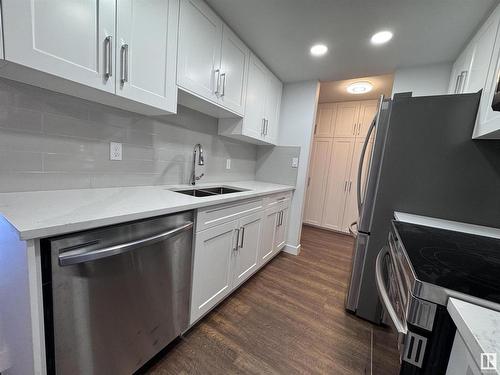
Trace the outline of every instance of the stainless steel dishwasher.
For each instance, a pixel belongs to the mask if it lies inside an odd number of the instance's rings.
[[[130,375],[142,366],[188,327],[191,277],[193,225],[193,212],[171,215],[67,235],[42,241],[42,269],[48,374],[67,375],[85,374]]]

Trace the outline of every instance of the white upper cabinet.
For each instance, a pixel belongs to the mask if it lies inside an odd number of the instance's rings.
[[[100,0],[17,0],[2,2],[5,57],[5,65],[0,72],[1,76],[93,101],[149,115],[175,113],[177,108],[177,92],[176,77],[179,0]]]
[[[250,59],[249,71],[248,76],[249,76],[247,89],[246,102],[246,109],[245,116],[243,120],[243,125],[242,134],[254,138],[259,139],[263,138],[265,124],[266,102],[265,94],[267,90],[267,71],[264,65],[253,55],[252,55]]]
[[[230,117],[226,113],[234,113],[232,117],[243,116],[245,107],[246,83],[250,52],[244,44],[202,0],[181,0],[179,24],[179,36],[177,82],[180,88],[189,93],[195,97],[202,98],[213,104],[230,112],[218,112],[212,108],[206,106],[207,102],[202,102],[194,100],[186,100],[183,104],[203,112],[221,117]]]
[[[221,66],[219,80],[219,96],[221,105],[239,114],[243,115],[245,106],[247,72],[248,68],[250,54],[248,49],[234,33],[224,24],[223,30],[222,43]]]
[[[265,66],[254,54],[250,55],[248,70],[248,82],[246,88],[246,99],[244,119],[224,118],[219,120],[219,134],[257,144],[276,144],[278,138],[279,120],[282,92],[282,83]]]
[[[86,1],[74,0],[14,0],[2,2],[5,59],[30,68],[88,86],[111,92],[115,91],[114,68],[115,20],[115,0],[90,0]]]
[[[359,114],[357,131],[356,133],[356,137],[360,137],[364,139],[368,132],[368,130],[374,119],[377,113],[378,109],[378,101],[374,100],[367,100],[369,101],[364,101],[360,103],[360,107]]]
[[[268,75],[268,86],[266,98],[266,127],[264,137],[265,140],[272,144],[276,144],[277,143],[279,127],[279,121],[281,104],[282,92],[283,87],[282,82],[269,72]]]
[[[144,0],[140,1],[128,0],[118,0],[117,5],[117,33],[116,54],[117,58],[115,79],[118,95],[172,112],[176,112],[177,100],[177,89],[174,83],[176,78],[176,53],[179,4],[177,0]],[[154,59],[151,55],[154,50]]]
[[[181,0],[180,7],[178,50],[177,82],[180,87],[206,99],[216,102],[218,98],[217,94],[218,80],[220,76],[220,67],[221,45],[223,24],[220,18],[201,0]]]

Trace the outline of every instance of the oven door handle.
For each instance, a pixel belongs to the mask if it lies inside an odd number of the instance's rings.
[[[405,324],[401,322],[390,300],[384,280],[383,273],[383,260],[386,256],[390,256],[388,248],[384,247],[379,253],[376,259],[376,268],[375,272],[376,276],[376,284],[377,288],[380,298],[396,329],[400,334],[405,335],[407,334],[407,329]]]
[[[133,241],[123,244],[116,245],[109,247],[94,250],[82,253],[82,249],[73,250],[61,253],[58,258],[60,266],[66,266],[93,261],[124,253],[141,247],[164,241],[181,233],[193,229],[193,222],[188,222],[180,226],[171,230],[145,238]]]

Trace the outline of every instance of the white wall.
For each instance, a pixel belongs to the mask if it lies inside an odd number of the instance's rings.
[[[426,65],[408,68],[402,68],[397,70],[394,75],[394,80],[392,94],[404,92],[413,92],[413,96],[423,96],[447,94],[452,66],[451,62],[443,64],[438,64]]]
[[[290,83],[284,85],[281,107],[280,126],[280,132],[278,141],[278,145],[295,146],[301,147],[296,189],[291,203],[290,214],[290,222],[285,251],[296,255],[300,250],[300,240],[302,225],[302,221],[305,198],[311,142],[313,135],[313,131],[316,115],[317,104],[319,95],[319,81],[303,81],[305,82]]]

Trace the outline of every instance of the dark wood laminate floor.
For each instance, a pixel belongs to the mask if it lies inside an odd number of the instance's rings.
[[[393,334],[387,330],[373,325],[344,312],[344,302],[351,262],[353,241],[350,237],[304,226],[301,255],[297,256],[281,253],[239,289],[195,326],[181,339],[177,341],[147,373],[151,375],[186,374],[379,374],[389,375],[397,374],[399,362]]]

